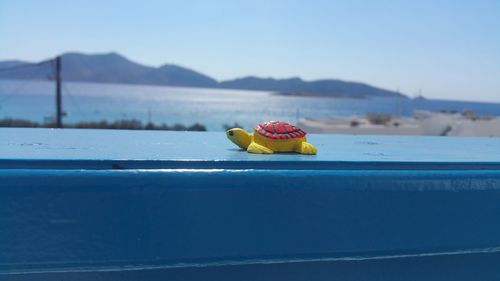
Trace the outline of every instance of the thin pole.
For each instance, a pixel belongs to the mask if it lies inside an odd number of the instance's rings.
[[[62,128],[62,107],[61,86],[61,59],[59,55],[57,58],[56,56],[56,127],[58,128]]]

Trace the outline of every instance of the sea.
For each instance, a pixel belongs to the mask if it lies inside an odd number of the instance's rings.
[[[209,131],[223,131],[225,125],[237,124],[247,129],[264,120],[281,120],[296,123],[299,118],[320,118],[341,116],[364,115],[368,113],[378,113],[405,116],[411,116],[414,110],[441,111],[439,110],[456,111],[473,110],[476,114],[500,116],[500,103],[492,103],[439,100],[420,98],[416,99],[404,98],[367,98],[363,99],[285,96],[263,91],[231,90],[141,85],[110,84],[79,82],[63,82],[62,93],[63,109],[66,114],[62,122],[73,123],[84,121],[111,121],[123,119],[136,119],[143,122],[164,123],[171,125],[178,123],[186,125],[197,123],[203,124]],[[11,117],[41,122],[53,119],[55,110],[55,81],[0,80],[0,118]]]

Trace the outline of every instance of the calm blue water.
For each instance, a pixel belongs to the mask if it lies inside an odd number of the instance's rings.
[[[442,109],[459,110],[469,109],[481,114],[500,115],[500,104],[433,100],[416,100],[397,98],[352,99],[293,97],[283,97],[267,92],[170,87],[135,85],[65,82],[63,89],[63,106],[67,114],[65,122],[129,119],[134,118],[145,122],[149,120],[156,123],[174,123],[191,124],[197,122],[204,124],[210,130],[223,130],[223,125],[236,122],[248,128],[263,120],[276,119],[296,122],[298,117],[319,117],[361,115],[371,112],[409,116],[415,108],[433,111]],[[26,81],[0,80],[0,117],[14,117],[40,121],[54,116],[54,81]]]

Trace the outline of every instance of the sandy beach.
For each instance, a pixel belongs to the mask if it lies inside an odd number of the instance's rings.
[[[412,117],[406,117],[383,115],[375,115],[325,118],[320,119],[306,118],[299,119],[299,125],[309,132],[314,133],[329,133],[342,134],[365,135],[415,135],[438,136],[469,136],[500,137],[500,117],[477,116],[470,112],[454,113],[436,113],[425,111],[415,111]]]

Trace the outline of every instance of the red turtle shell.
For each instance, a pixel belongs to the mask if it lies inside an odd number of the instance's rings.
[[[291,139],[304,137],[306,134],[306,132],[299,128],[295,126],[285,122],[279,121],[270,121],[261,123],[254,127],[254,130],[261,135],[267,138],[272,139]]]

